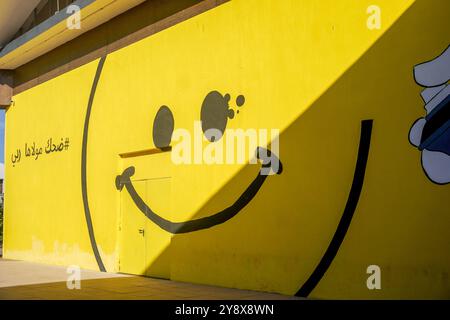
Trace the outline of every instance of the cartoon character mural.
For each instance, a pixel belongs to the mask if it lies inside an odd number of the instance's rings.
[[[421,158],[423,169],[430,180],[438,184],[446,184],[450,182],[450,87],[447,82],[450,80],[450,45],[446,50],[438,57],[430,61],[417,65],[414,69],[414,77],[416,82],[421,86],[427,88],[422,91],[421,96],[425,103],[426,116],[417,120],[413,125],[409,134],[409,139],[411,143],[421,151]]]

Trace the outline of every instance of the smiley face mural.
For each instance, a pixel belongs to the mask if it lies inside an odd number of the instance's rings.
[[[242,194],[232,205],[221,211],[203,218],[181,222],[174,222],[167,220],[157,213],[154,212],[151,208],[141,197],[133,186],[131,179],[135,172],[135,168],[132,166],[125,169],[122,174],[117,176],[115,181],[116,187],[120,192],[125,187],[137,207],[145,216],[162,229],[173,234],[192,232],[212,227],[225,222],[233,217],[252,200],[262,186],[266,179],[267,175],[261,170]],[[216,91],[212,91],[206,97],[202,104],[201,115],[202,129],[207,139],[213,143],[221,139],[225,131],[228,118],[232,119],[234,116],[234,111],[230,109],[228,103],[230,98],[229,94],[223,95]],[[163,150],[169,148],[174,127],[174,118],[170,109],[166,106],[162,106],[158,111],[153,124],[153,139],[154,145]],[[255,157],[262,161],[262,168],[270,168],[276,174],[281,174],[282,170],[282,165],[279,159],[268,150],[262,147],[258,147],[255,151]],[[244,96],[240,95],[236,100],[237,106],[242,107],[245,100]],[[214,135],[212,130],[217,130],[218,134]]]
[[[7,165],[8,185],[5,257],[57,264],[76,264],[82,267],[183,281],[317,298],[420,298],[449,297],[450,246],[447,198],[450,187],[445,172],[446,134],[436,135],[448,121],[446,104],[429,111],[411,130],[411,124],[422,115],[418,86],[411,77],[411,67],[436,56],[449,44],[440,35],[446,27],[448,0],[431,7],[427,1],[378,1],[386,14],[381,32],[367,29],[364,20],[369,1],[306,1],[234,0],[148,37],[14,96],[15,104],[7,112],[7,156],[12,154],[27,141],[45,141],[50,137],[67,137],[71,145],[66,151]],[[258,137],[257,144],[246,144],[243,161],[203,161],[194,150],[226,154],[239,151],[238,135],[228,139],[235,132]],[[427,89],[423,94],[429,105],[445,90],[441,87],[448,78],[431,79],[417,67],[416,80]],[[368,289],[368,266],[380,266],[382,290]],[[261,134],[277,128],[279,149],[268,133],[266,144],[259,140]],[[179,163],[173,160],[184,141],[188,160]],[[419,154],[406,137],[411,131],[411,140],[422,152],[424,175],[417,158]],[[427,19],[419,28],[418,19]],[[427,39],[426,46],[416,39]]]

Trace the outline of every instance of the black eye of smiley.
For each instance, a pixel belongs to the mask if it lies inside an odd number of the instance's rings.
[[[202,130],[206,138],[211,142],[215,142],[221,139],[226,128],[228,119],[233,119],[235,115],[234,109],[230,109],[229,103],[230,99],[230,95],[228,94],[223,95],[217,91],[211,91],[205,98],[202,105],[200,118],[202,123]],[[241,108],[245,102],[245,97],[241,95],[236,98],[236,105]]]
[[[172,135],[174,130],[174,118],[172,113],[170,109],[166,106],[162,106],[158,111],[155,117],[153,124],[153,139],[154,145],[158,148],[163,150],[169,147],[171,142]]]
[[[230,108],[229,103],[231,96],[228,94],[223,95],[217,91],[211,91],[205,98],[202,104],[200,117],[202,125],[202,130],[206,138],[211,142],[219,141],[223,135],[227,125],[228,119],[233,119],[235,115],[234,110]],[[161,106],[156,115],[153,124],[153,141],[155,146],[162,150],[167,149],[170,145],[172,136],[174,129],[174,118],[170,109],[166,106]],[[241,108],[245,103],[245,98],[243,95],[239,95],[236,99],[236,105]]]

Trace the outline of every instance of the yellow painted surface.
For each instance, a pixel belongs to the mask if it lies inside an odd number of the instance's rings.
[[[421,168],[419,151],[409,144],[408,135],[412,123],[424,114],[420,91],[412,76],[414,65],[434,58],[449,45],[445,35],[450,9],[448,1],[378,0],[382,15],[382,30],[369,30],[366,26],[368,1],[233,0],[225,4],[107,56],[97,89],[90,119],[87,159],[87,179],[89,203],[97,243],[106,270],[145,274],[176,280],[291,294],[295,294],[312,272],[326,250],[344,210],[354,173],[361,120],[374,119],[371,147],[362,194],[348,232],[334,261],[310,297],[322,298],[450,298],[450,251],[448,198],[450,187],[431,184]],[[6,116],[6,151],[5,258],[41,261],[57,264],[77,264],[86,268],[97,268],[89,239],[83,208],[81,188],[81,144],[87,105],[97,65],[97,60],[17,95]],[[128,165],[136,168],[133,182],[140,196],[167,219],[178,222],[208,216],[229,206],[241,195],[259,171],[256,165],[174,165],[170,160],[170,152],[123,158],[121,154],[154,148],[152,137],[153,120],[160,106],[168,105],[173,113],[176,127],[193,132],[205,94],[213,90],[231,94],[231,107],[239,94],[245,95],[246,103],[228,124],[227,129],[280,129],[280,158],[284,166],[283,174],[269,177],[254,199],[234,218],[213,228],[179,235],[172,235],[158,228],[135,207],[125,191],[116,190],[115,179]],[[24,156],[13,166],[11,156],[26,143],[45,145],[48,138],[59,139],[70,138],[69,150],[42,155],[37,160]],[[366,267],[379,264],[382,272],[382,290],[368,290]],[[146,229],[144,238],[135,229]]]

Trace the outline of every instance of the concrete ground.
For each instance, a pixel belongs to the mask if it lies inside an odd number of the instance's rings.
[[[271,300],[298,299],[294,297],[246,290],[240,290],[193,284],[143,277],[85,270],[81,270],[80,289],[68,290],[67,285],[68,274],[65,267],[40,264],[28,262],[0,259],[0,300],[21,299],[30,299],[34,300],[47,299],[63,300],[68,299],[91,300],[120,300],[124,299],[155,300]]]

